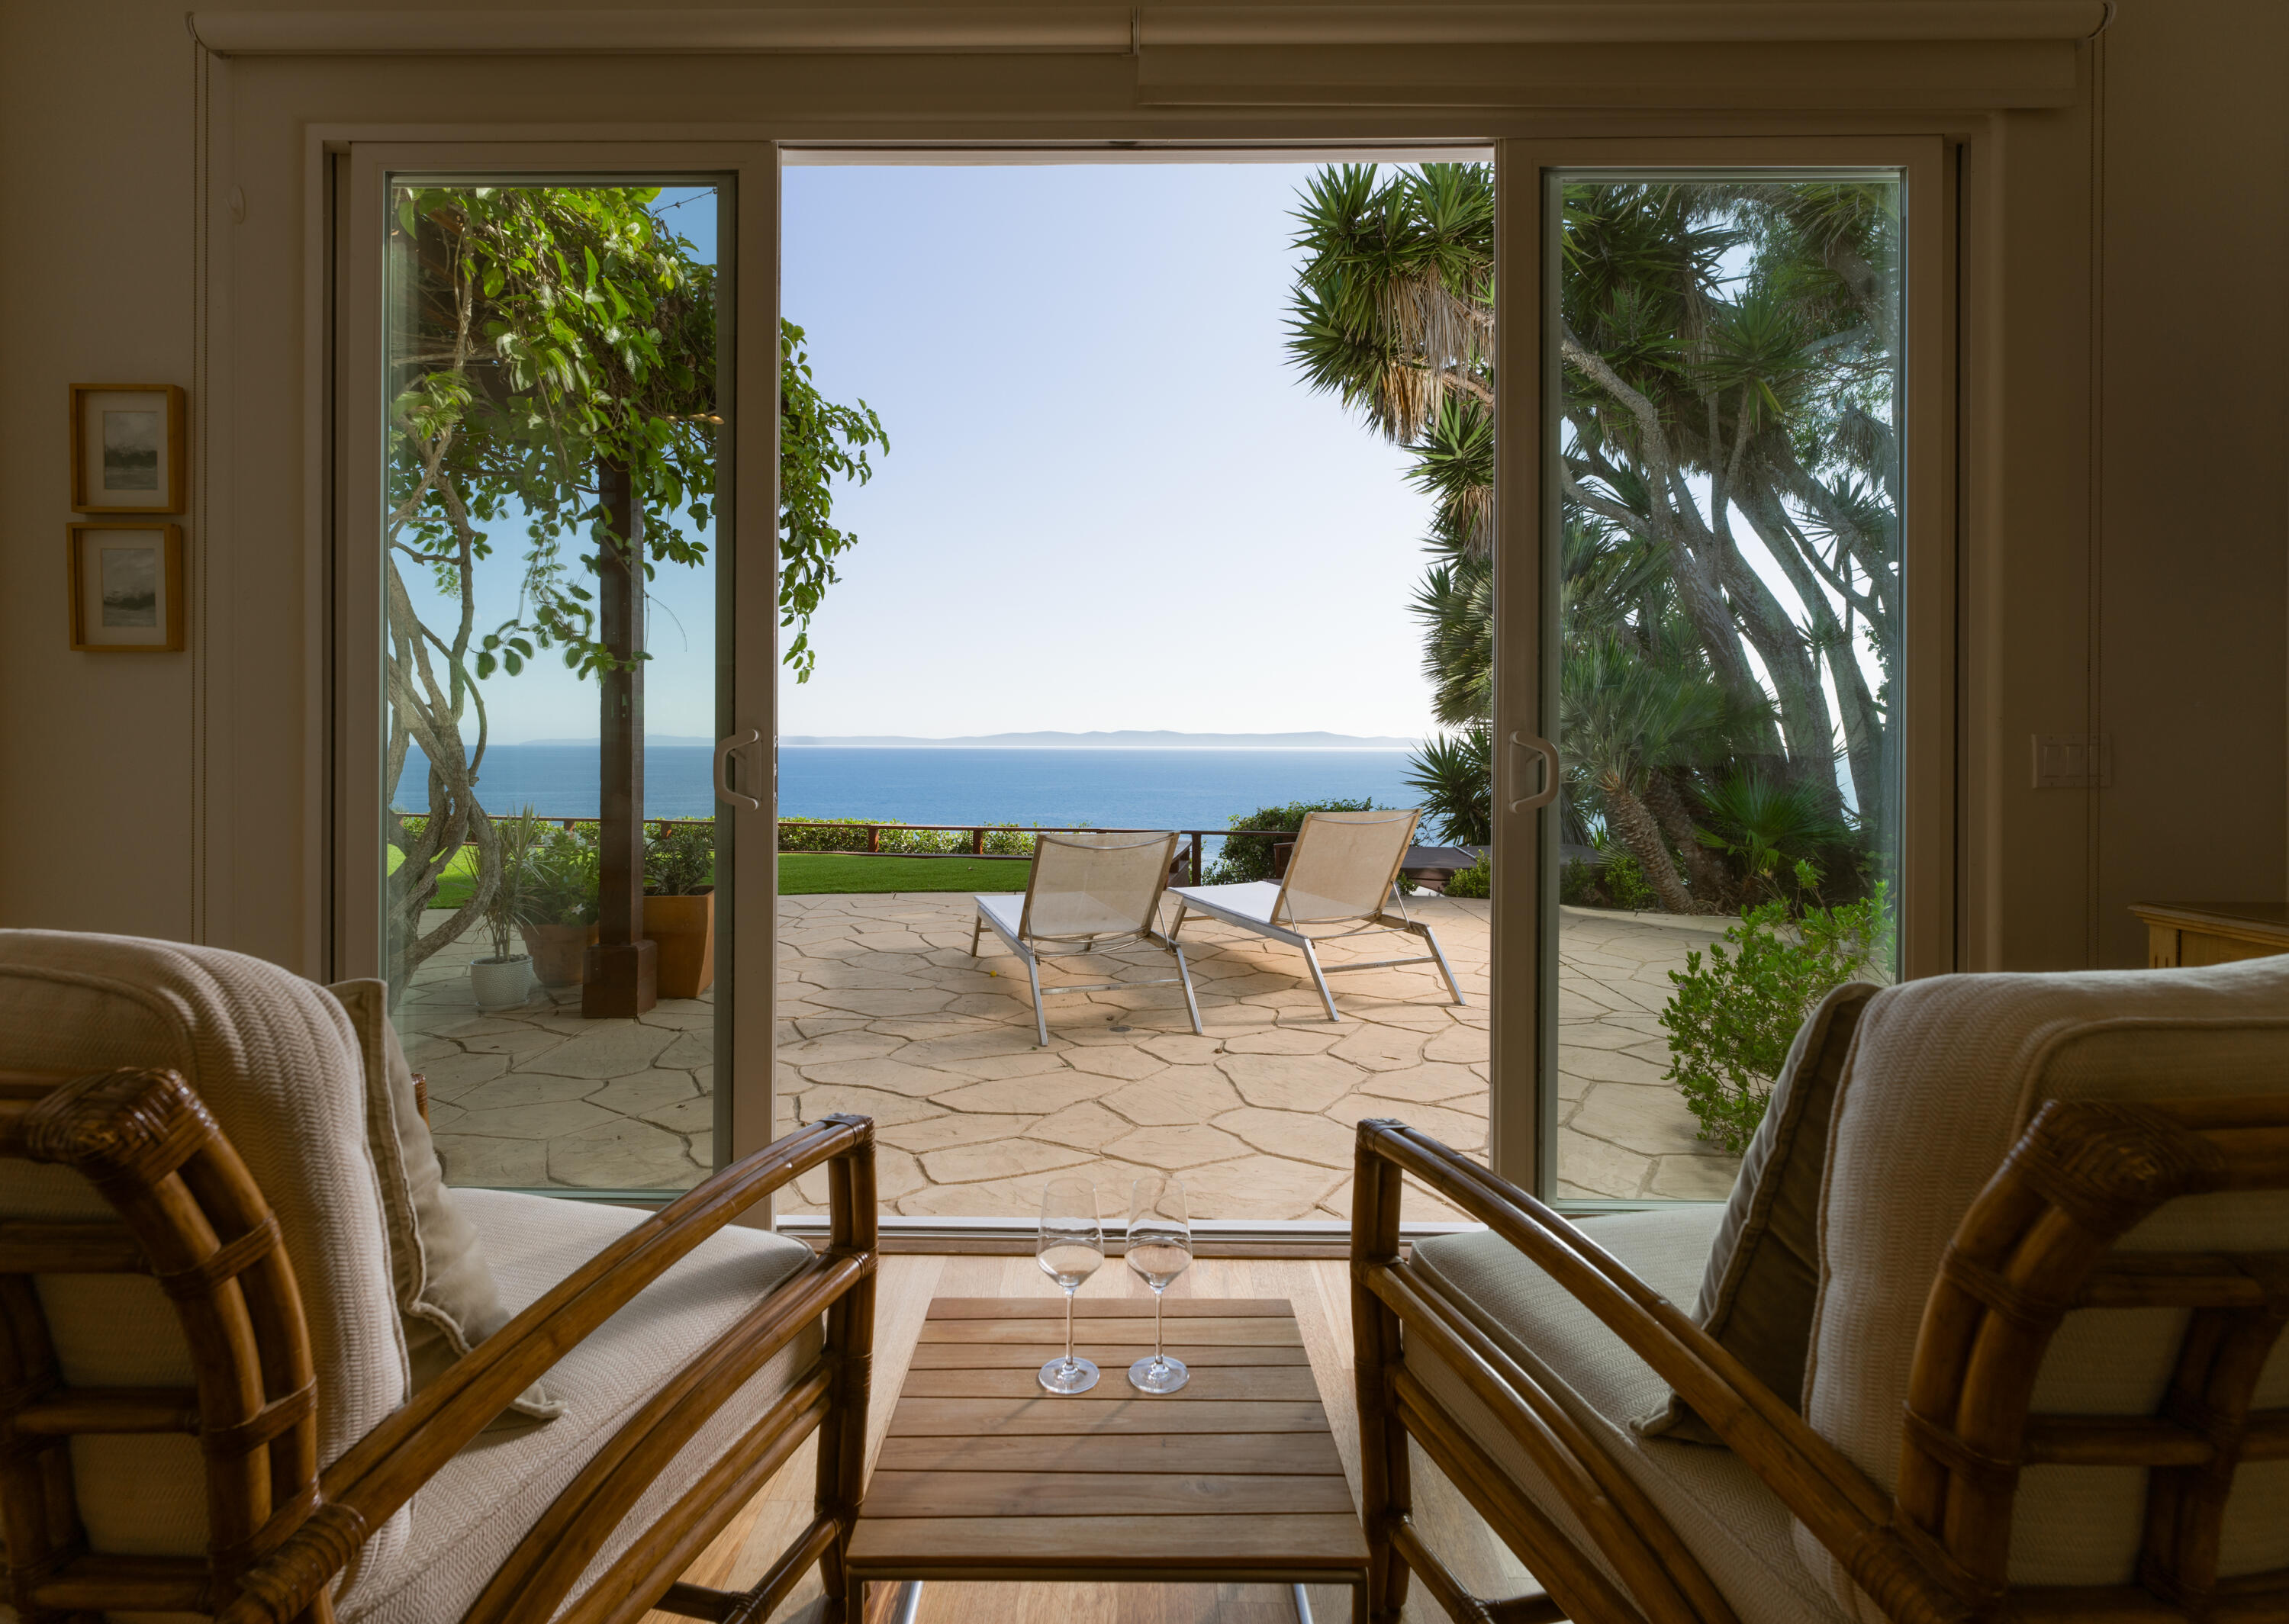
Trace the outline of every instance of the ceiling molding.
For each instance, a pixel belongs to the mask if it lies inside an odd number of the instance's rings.
[[[788,53],[1029,53],[1120,55],[1182,48],[1397,46],[1455,48],[1511,45],[2070,42],[2090,38],[2107,24],[2111,0],[1567,0],[1509,4],[786,5],[651,10],[517,9],[193,12],[188,20],[193,36],[217,55],[355,55]]]

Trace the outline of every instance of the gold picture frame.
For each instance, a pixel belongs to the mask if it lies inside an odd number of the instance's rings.
[[[172,652],[184,649],[182,526],[173,522],[144,524],[87,521],[68,525],[70,648],[84,652]]]
[[[179,386],[156,384],[75,384],[70,386],[71,508],[84,513],[179,513],[187,511],[186,393]]]

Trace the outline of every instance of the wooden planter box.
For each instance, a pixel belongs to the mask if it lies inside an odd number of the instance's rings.
[[[711,892],[692,896],[644,896],[642,916],[642,934],[657,944],[657,995],[662,999],[693,999],[713,985],[714,900]]]

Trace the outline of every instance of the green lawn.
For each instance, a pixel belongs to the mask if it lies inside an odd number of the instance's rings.
[[[475,847],[464,845],[440,877],[437,890],[427,906],[449,910],[458,908],[468,899],[475,876]],[[393,845],[387,848],[388,871],[394,873],[403,862],[403,852]]]
[[[1029,865],[1019,861],[812,854],[782,854],[779,860],[779,890],[782,895],[908,892],[1014,892],[1025,889]]]
[[[1028,865],[1016,861],[784,853],[780,857],[779,890],[782,895],[908,892],[1014,892],[1025,889]],[[465,847],[442,877],[432,907],[456,908],[467,900],[474,880],[475,847]],[[388,867],[394,872],[403,858],[395,847],[388,850]]]

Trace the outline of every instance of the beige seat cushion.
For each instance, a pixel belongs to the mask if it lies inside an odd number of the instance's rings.
[[[1822,1212],[1823,1270],[1804,1410],[1810,1423],[1887,1490],[1895,1484],[1909,1370],[1926,1295],[1957,1224],[2043,1101],[2278,1094],[2289,1089],[2289,958],[2195,970],[1940,977],[1889,989],[1870,1001],[1835,1107]],[[2024,1472],[2014,1508],[2011,1579],[2025,1584],[2120,1584],[2132,1580],[2141,1520],[2144,1475],[2135,1469],[2044,1466]],[[2050,1413],[2151,1413],[2169,1373],[2183,1313],[2166,1310],[2085,1310],[2070,1315],[2041,1367],[2033,1407]],[[2207,1197],[2171,1204],[2125,1238],[2132,1249],[2277,1249],[2289,1234],[2289,1193]],[[2244,1464],[2237,1476],[2221,1555],[2227,1576],[2289,1564],[2289,1461]],[[1796,1539],[1806,1566],[1837,1601],[1869,1620],[1880,1617],[1806,1531]],[[2260,1406],[2289,1404],[2289,1343],[2277,1344],[2256,1397]]]
[[[1663,1381],[1575,1300],[1498,1237],[1481,1231],[1425,1238],[1414,1246],[1413,1262],[1471,1312],[1480,1328],[1565,1405],[1569,1413],[1616,1458],[1660,1509],[1744,1620],[1837,1620],[1841,1616],[1807,1577],[1791,1544],[1791,1520],[1784,1507],[1731,1451],[1637,1435],[1629,1423],[1666,1400]],[[1683,1300],[1701,1281],[1722,1212],[1716,1205],[1679,1206],[1583,1221],[1583,1229],[1654,1289],[1674,1300]],[[1408,1350],[1408,1365],[1507,1469],[1524,1493],[1585,1550],[1597,1553],[1581,1524],[1495,1418],[1452,1371],[1416,1349]]]
[[[810,1258],[808,1247],[783,1237],[737,1228],[720,1231],[567,1355],[550,1373],[549,1383],[566,1408],[553,1422],[507,1421],[480,1435],[418,1493],[411,1508],[411,1548],[388,1585],[367,1585],[339,1615],[345,1624],[434,1624],[459,1618],[524,1534],[623,1421],[655,1392],[665,1376],[690,1359]],[[455,1196],[483,1234],[503,1301],[513,1312],[523,1308],[646,1215],[640,1212],[503,1191],[462,1189]],[[816,1359],[820,1337],[809,1329],[730,1399],[649,1490],[591,1563],[585,1587],[751,1425]]]
[[[301,1292],[317,1378],[320,1461],[329,1464],[407,1397],[409,1364],[392,1292],[377,1174],[366,1141],[362,1067],[346,1015],[320,988],[262,960],[210,948],[92,934],[0,930],[0,1066],[80,1073],[127,1066],[172,1068],[185,1077],[231,1141],[274,1208]],[[79,1499],[92,1549],[116,1553],[203,1556],[207,1545],[202,1457],[189,1437],[76,1438],[71,1448]],[[154,1281],[136,1276],[46,1276],[36,1281],[67,1381],[87,1386],[182,1386],[193,1381],[191,1360],[173,1310]],[[110,1208],[76,1173],[8,1163],[0,1217],[111,1217]],[[411,1517],[400,1515],[369,1540],[338,1594],[346,1602],[390,1569],[406,1544]]]

